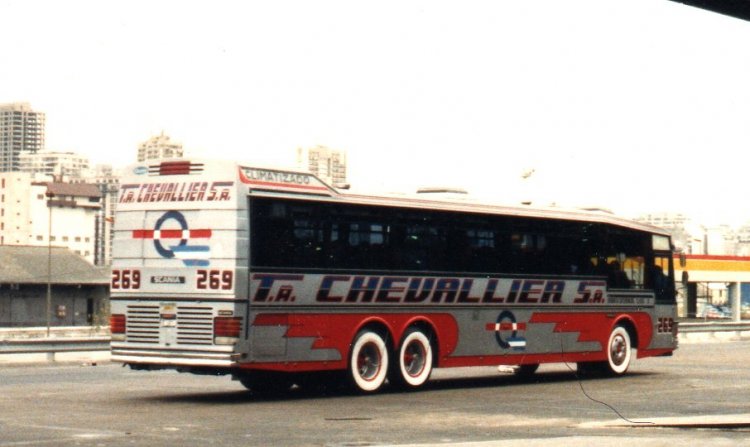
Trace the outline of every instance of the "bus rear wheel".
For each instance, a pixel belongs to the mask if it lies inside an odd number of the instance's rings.
[[[381,388],[385,381],[387,376],[389,359],[388,350],[383,337],[376,332],[369,330],[363,330],[357,334],[353,341],[349,359],[349,373],[351,381],[357,390],[367,393],[374,392]]]
[[[424,384],[429,378],[432,372],[433,358],[433,352],[431,343],[427,335],[417,328],[410,328],[405,334],[399,346],[397,361],[394,365],[391,375],[391,382],[395,385],[404,388],[417,388]]]

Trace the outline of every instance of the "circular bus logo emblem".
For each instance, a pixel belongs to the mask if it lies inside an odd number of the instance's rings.
[[[206,240],[212,237],[212,229],[189,229],[187,221],[184,215],[178,211],[171,210],[164,213],[155,223],[153,230],[147,229],[132,230],[133,238],[140,239],[152,240],[154,248],[161,257],[169,259],[178,258],[187,266],[210,266],[210,245],[198,244],[193,241],[201,239]]]
[[[189,228],[184,215],[176,211],[169,211],[158,219],[155,225],[155,232],[160,232],[162,227],[166,221],[172,219],[176,221],[180,227],[180,232],[182,233]],[[154,237],[154,247],[161,256],[165,258],[175,258],[174,250],[175,248],[184,247],[188,241],[183,236],[177,246],[171,246],[170,249],[166,249],[162,244],[160,239]]]
[[[499,346],[504,349],[524,350],[526,346],[526,339],[518,335],[518,331],[525,331],[526,327],[526,323],[517,323],[516,317],[512,312],[505,310],[499,314],[494,325],[488,325],[488,329],[494,330],[495,334],[495,338]]]

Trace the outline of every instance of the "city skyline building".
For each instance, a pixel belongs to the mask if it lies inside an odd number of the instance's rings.
[[[720,225],[704,225],[681,213],[663,212],[644,214],[634,219],[634,220],[663,228],[671,233],[673,245],[678,252],[696,255],[742,256],[750,256],[750,225],[746,225],[736,228],[726,224]]]
[[[0,104],[0,172],[16,172],[20,170],[20,154],[25,153],[35,153],[45,148],[45,124],[46,120],[45,113],[32,110],[30,103],[22,102],[14,103]]]
[[[48,176],[21,172],[12,173],[0,173],[0,245],[66,247],[93,264],[97,241],[96,234],[96,218],[101,208],[101,194],[96,185],[52,182]]]
[[[655,212],[641,215],[633,219],[636,221],[659,227],[669,231],[672,237],[672,242],[676,249],[687,254],[703,254],[705,249],[704,236],[705,232],[701,226],[696,224],[687,216],[681,213],[663,212]]]
[[[321,145],[311,148],[297,148],[297,164],[298,168],[305,170],[314,174],[328,184],[337,187],[347,186],[347,155],[346,151],[333,149]]]
[[[92,175],[82,179],[83,182],[96,185],[102,194],[101,209],[96,219],[96,235],[97,241],[96,250],[94,258],[94,264],[102,266],[111,264],[112,254],[112,246],[114,238],[114,231],[115,213],[119,189],[120,175],[109,165],[96,165]]]
[[[154,136],[142,143],[138,146],[137,161],[139,162],[143,162],[151,160],[156,160],[168,158],[183,158],[183,147],[181,143],[172,142],[169,136],[168,136],[162,131],[160,135]]]
[[[34,153],[21,153],[19,158],[20,172],[39,173],[54,176],[57,180],[68,179],[72,180],[86,177],[90,175],[90,162],[88,157],[72,152],[61,152],[44,150]]]

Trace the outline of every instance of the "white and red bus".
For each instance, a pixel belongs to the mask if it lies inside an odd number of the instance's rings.
[[[425,384],[435,367],[518,365],[519,374],[532,374],[542,362],[570,362],[585,370],[605,370],[614,375],[625,374],[633,357],[670,356],[677,346],[676,309],[671,244],[668,232],[601,212],[499,206],[459,200],[369,196],[338,192],[311,174],[259,168],[225,162],[173,160],[133,166],[121,186],[117,207],[111,290],[112,359],[138,369],[168,368],[200,374],[229,374],[254,391],[284,387],[320,372],[340,372],[360,391],[374,392],[387,382],[413,389]]]

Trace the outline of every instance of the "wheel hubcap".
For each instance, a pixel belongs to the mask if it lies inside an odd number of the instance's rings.
[[[419,342],[413,342],[408,345],[404,351],[403,361],[406,372],[411,376],[416,377],[422,372],[425,366],[425,359],[426,355],[424,347]]]
[[[380,369],[381,363],[381,357],[378,348],[372,343],[368,343],[361,349],[357,357],[357,367],[359,375],[366,380],[371,380],[376,377]]]
[[[610,356],[614,364],[618,365],[622,365],[626,359],[627,355],[627,345],[624,338],[620,335],[618,335],[613,338],[612,343],[610,347]]]

